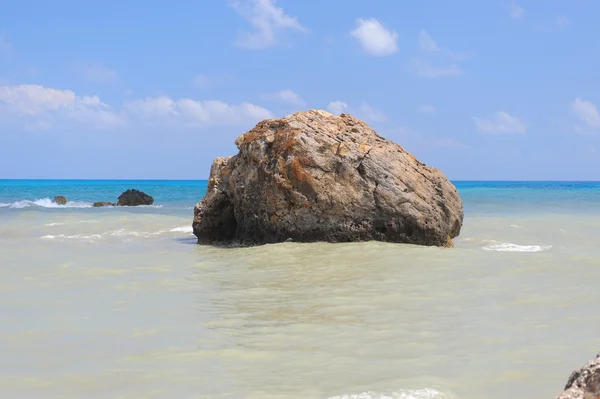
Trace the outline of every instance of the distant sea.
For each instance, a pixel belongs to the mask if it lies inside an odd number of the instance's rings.
[[[371,242],[346,244],[290,243],[239,249],[224,249],[196,245],[191,227],[194,205],[206,192],[207,181],[89,180],[0,180],[0,397],[13,398],[398,398],[410,399],[439,398],[475,399],[552,398],[561,391],[571,371],[593,357],[600,348],[600,315],[592,305],[600,302],[600,182],[455,182],[465,206],[465,221],[454,250]],[[153,206],[92,208],[94,201],[113,201],[126,189],[137,188],[156,198]],[[68,197],[66,207],[51,203],[56,194]]]

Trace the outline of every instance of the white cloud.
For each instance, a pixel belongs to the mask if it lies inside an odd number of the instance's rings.
[[[117,72],[111,69],[106,66],[99,63],[81,63],[75,67],[76,72],[85,79],[93,83],[102,84],[114,84],[118,82],[118,77]]]
[[[458,65],[454,64],[447,65],[443,66],[437,66],[433,65],[428,61],[414,58],[412,61],[412,66],[413,68],[419,76],[427,78],[433,78],[455,76],[461,75],[463,71]]]
[[[381,111],[373,108],[367,103],[363,102],[360,106],[358,110],[360,115],[369,121],[378,122],[382,122],[387,119],[386,115]]]
[[[301,25],[297,18],[286,15],[283,9],[275,6],[276,0],[237,0],[232,3],[233,8],[256,29],[252,32],[245,32],[241,33],[236,44],[242,47],[250,49],[261,49],[278,44],[278,40],[277,35],[286,30],[290,30],[307,33],[308,29]]]
[[[246,125],[274,116],[267,109],[248,103],[232,105],[216,100],[198,101],[186,98],[174,100],[166,96],[129,101],[122,109],[116,110],[104,103],[96,96],[78,96],[73,91],[43,87],[38,85],[0,86],[0,121],[21,124],[28,129],[40,129],[58,127],[62,129],[83,127],[99,129],[115,127],[135,127],[140,125],[153,126],[167,126],[171,128],[178,128],[232,125]]]
[[[264,95],[263,98],[269,100],[276,100],[289,103],[290,104],[300,106],[305,106],[306,102],[302,98],[301,96],[291,90],[287,89],[277,92]]]
[[[516,19],[516,20],[521,19],[524,17],[525,11],[521,6],[517,5],[515,1],[513,0],[510,5],[510,14],[511,18]]]
[[[122,124],[122,118],[112,111],[109,106],[101,102],[97,96],[77,96],[73,91],[49,88],[38,85],[0,86],[0,117],[10,120],[15,118],[23,120],[26,127],[32,128],[39,127],[47,127],[67,121],[73,121],[85,123],[93,128],[100,128]]]
[[[356,29],[351,32],[352,36],[357,39],[363,49],[369,54],[373,56],[388,56],[398,51],[397,42],[398,34],[385,28],[379,21],[373,18],[365,20],[360,18],[356,21],[358,25]]]
[[[595,130],[600,129],[600,114],[596,106],[591,102],[587,101],[577,98],[571,104],[571,112],[575,118],[579,120],[580,124],[575,125],[575,130],[579,132],[585,132],[591,130]]]
[[[432,105],[423,105],[418,108],[418,109],[420,112],[427,113],[431,114],[436,112],[436,108]]]
[[[474,117],[472,118],[479,131],[487,133],[515,133],[524,134],[527,130],[526,126],[519,118],[515,117],[504,111],[499,111],[487,118],[482,118]]]
[[[345,102],[339,101],[333,101],[328,104],[327,109],[332,113],[338,115],[344,113],[344,112],[348,107],[348,106]]]
[[[133,120],[153,126],[166,126],[176,128],[183,128],[211,126],[244,125],[255,123],[264,119],[272,118],[273,114],[265,108],[249,103],[243,103],[236,105],[231,105],[221,101],[212,100],[198,101],[187,98],[175,100],[165,96],[132,101],[125,104],[125,108],[129,117]]]

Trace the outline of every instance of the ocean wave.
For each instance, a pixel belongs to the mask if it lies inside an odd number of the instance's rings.
[[[9,203],[0,203],[0,208],[10,207],[13,204]]]
[[[136,231],[130,231],[123,229],[112,230],[104,233],[87,235],[83,234],[67,235],[63,234],[53,235],[45,235],[39,238],[45,240],[62,240],[60,241],[68,240],[93,241],[114,237],[119,238],[148,238],[155,237],[171,233],[185,233],[192,234],[192,226],[181,226],[170,229],[160,230],[152,232]],[[57,226],[61,224],[53,224]]]
[[[92,204],[87,202],[75,201],[71,201],[64,205],[60,205],[54,202],[49,198],[43,198],[32,201],[28,200],[17,201],[7,205],[7,207],[14,209],[21,209],[31,207],[56,208],[91,208]]]
[[[510,243],[495,243],[481,247],[484,250],[490,251],[507,252],[539,252],[548,250],[553,247],[550,245],[521,245]]]
[[[420,389],[418,390],[405,390],[397,392],[387,393],[366,392],[355,394],[347,394],[328,398],[331,399],[450,399],[454,397],[452,396],[433,389]]]
[[[186,224],[186,226],[182,226],[174,228],[169,230],[169,232],[174,232],[191,233],[189,234],[193,233],[193,229],[191,225],[187,226]]]

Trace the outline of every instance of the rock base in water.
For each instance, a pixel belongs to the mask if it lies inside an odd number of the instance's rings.
[[[115,203],[103,201],[93,202],[93,207],[102,207],[111,206],[115,206]]]
[[[265,120],[235,140],[240,153],[232,157],[214,159],[206,195],[196,206],[193,228],[199,243],[229,245],[251,245],[289,241],[308,242],[316,241],[343,242],[372,240],[448,247],[453,245],[451,239],[459,235],[463,220],[463,206],[456,189],[440,171],[425,165],[397,144],[378,135],[365,123],[347,114],[336,116],[324,111],[299,112],[281,119]]]
[[[62,196],[55,196],[53,199],[53,203],[55,203],[59,205],[66,205],[68,201],[67,201],[66,197]]]

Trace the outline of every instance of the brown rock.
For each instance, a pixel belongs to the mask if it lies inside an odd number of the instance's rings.
[[[66,205],[67,201],[67,199],[63,196],[55,196],[53,200],[53,202],[59,205]]]
[[[250,245],[281,242],[288,240],[304,242],[318,241],[341,242],[373,240],[436,246],[452,246],[451,239],[459,235],[463,220],[463,206],[456,189],[439,170],[426,166],[397,144],[381,137],[365,123],[347,114],[336,116],[324,111],[299,112],[280,119],[264,120],[235,140],[240,153],[232,157],[215,159],[211,169],[207,194],[195,207],[193,229],[200,243]]]
[[[100,201],[93,203],[93,207],[100,207],[111,206],[115,206],[115,204],[110,202]]]
[[[598,354],[595,359],[591,361],[586,365],[575,371],[570,376],[563,393],[556,398],[559,399],[600,399],[600,354]]]

